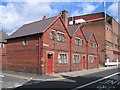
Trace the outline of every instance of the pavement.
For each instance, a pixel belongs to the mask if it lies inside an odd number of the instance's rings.
[[[93,69],[87,69],[89,70],[84,69],[79,71],[66,72],[58,73],[47,75],[42,75],[27,73],[21,72],[9,71],[5,71],[1,72],[3,73],[3,76],[8,76],[12,77],[19,78],[27,80],[38,80],[39,82],[39,80],[43,81],[47,81],[56,80],[64,79],[63,75],[64,76],[67,76],[68,78],[71,77],[75,77],[89,74],[98,72],[112,69],[117,68],[119,67],[117,66],[110,66],[108,67],[101,67]]]

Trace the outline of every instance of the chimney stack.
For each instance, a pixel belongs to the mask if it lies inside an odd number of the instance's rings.
[[[68,26],[68,11],[67,10],[63,10],[62,13],[62,18],[64,22],[66,27]]]
[[[45,20],[46,18],[45,14],[42,19]]]

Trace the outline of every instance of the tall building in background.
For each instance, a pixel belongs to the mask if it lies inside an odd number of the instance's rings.
[[[103,66],[105,63],[105,57],[107,54],[110,58],[110,61],[116,61],[116,59],[118,59],[120,55],[120,48],[119,50],[120,44],[119,45],[120,39],[120,34],[119,36],[120,29],[118,28],[120,25],[114,18],[106,14],[106,20],[105,17],[105,13],[103,12],[99,12],[101,13],[90,14],[78,16],[73,17],[69,17],[68,22],[70,25],[73,24],[82,24],[83,26],[83,31],[89,32],[90,31],[94,33],[97,39],[99,46],[99,54],[100,62]],[[75,19],[72,19],[73,18]]]

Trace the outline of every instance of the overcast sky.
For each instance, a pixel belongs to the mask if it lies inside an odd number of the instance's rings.
[[[44,15],[46,15],[48,17],[54,16],[59,14],[62,10],[67,10],[69,16],[74,16],[88,14],[102,12],[104,11],[104,3],[102,2],[39,2],[39,0],[26,0],[26,2],[1,2],[0,5],[0,22],[2,25],[3,30],[8,34],[10,35],[11,34],[19,28],[24,24],[32,22],[37,20],[41,20]],[[107,14],[110,14],[108,15],[113,16],[118,22],[118,3],[114,2],[106,2],[106,6]]]

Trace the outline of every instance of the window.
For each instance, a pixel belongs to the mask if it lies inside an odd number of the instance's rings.
[[[89,62],[92,63],[94,62],[94,58],[93,55],[89,55]]]
[[[56,37],[55,32],[55,31],[52,30],[50,34],[52,40],[55,40],[55,35]]]
[[[75,38],[75,45],[78,45],[79,47],[80,43],[80,38]]]
[[[84,45],[84,40],[82,38],[82,48]]]
[[[61,42],[65,42],[65,34],[60,32],[58,34],[57,40]]]
[[[96,48],[96,44],[94,42],[94,48]]]
[[[92,42],[90,44],[91,49],[92,48],[96,48],[96,43]]]
[[[92,41],[90,44],[91,49],[92,48],[94,48],[94,45],[93,47],[94,43]]]
[[[74,55],[73,59],[74,57],[73,62],[74,63],[80,63],[80,58],[79,54],[75,54],[77,55]]]
[[[0,48],[4,48],[4,44],[2,43],[0,43]]]
[[[59,58],[57,59],[59,59],[59,63],[64,63],[62,64],[67,63],[67,54],[59,54]]]
[[[23,42],[23,46],[28,46],[28,42],[25,38],[25,40],[23,40],[22,44]]]

